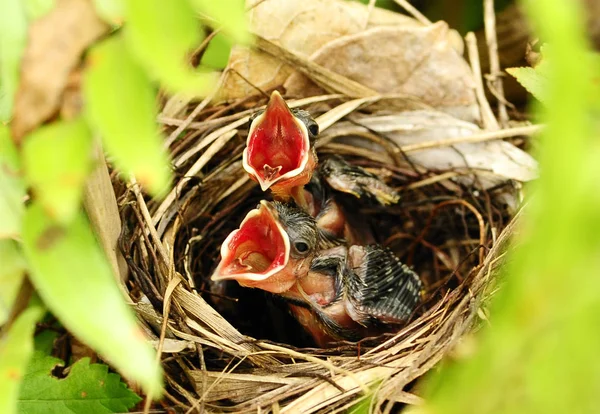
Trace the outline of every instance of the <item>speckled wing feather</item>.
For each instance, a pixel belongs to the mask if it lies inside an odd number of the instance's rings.
[[[388,205],[397,203],[400,197],[395,190],[388,186],[376,175],[371,173],[360,167],[348,163],[342,158],[338,156],[331,156],[322,163],[319,169],[320,176],[327,182],[329,186],[335,190],[353,195],[358,198],[365,198],[374,200],[383,205]]]
[[[419,302],[422,283],[418,275],[396,257],[390,250],[377,246],[352,246],[349,250],[345,272],[344,283],[344,298],[348,314],[357,322],[365,326],[381,323],[398,323],[405,322]]]

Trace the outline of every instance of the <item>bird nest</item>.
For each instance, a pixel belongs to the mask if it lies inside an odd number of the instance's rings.
[[[250,115],[267,102],[263,96],[248,98],[226,105],[198,106],[187,120],[161,119],[172,138],[170,144],[177,179],[173,190],[161,201],[148,200],[136,185],[120,191],[124,230],[119,243],[130,270],[129,286],[135,309],[148,335],[157,342],[168,384],[166,397],[184,409],[235,412],[277,411],[294,412],[341,412],[365,397],[375,406],[419,403],[414,381],[433,367],[485,314],[484,299],[512,226],[506,199],[517,199],[517,189],[510,181],[494,186],[481,186],[478,175],[468,169],[426,169],[414,164],[399,146],[382,134],[360,125],[361,117],[378,110],[376,98],[353,106],[347,98],[329,95],[288,102],[293,107],[303,107],[316,117],[324,130],[316,144],[320,159],[334,153],[381,176],[401,194],[400,203],[383,208],[365,207],[353,213],[360,214],[375,227],[377,242],[391,249],[420,275],[424,285],[423,300],[407,324],[398,331],[355,343],[340,342],[327,349],[314,348],[309,337],[281,304],[264,292],[240,287],[234,282],[215,284],[209,278],[219,260],[219,247],[228,234],[237,227],[247,212],[268,196],[244,172],[241,161]]]

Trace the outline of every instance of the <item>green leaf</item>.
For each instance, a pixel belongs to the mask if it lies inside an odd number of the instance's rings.
[[[124,20],[125,8],[125,0],[94,0],[95,9],[100,17],[104,19],[108,23],[113,25],[120,26]]]
[[[210,0],[189,0],[197,12],[204,14],[217,21],[219,27],[238,43],[249,43],[250,37],[247,27],[245,8],[245,2],[241,0],[222,0],[218,1]]]
[[[426,393],[426,405],[418,412],[453,414],[540,413],[597,413],[600,406],[600,360],[597,353],[600,348],[600,232],[600,193],[597,186],[600,181],[600,147],[598,143],[600,131],[591,91],[596,89],[600,64],[592,57],[587,44],[583,3],[558,0],[526,0],[521,3],[538,35],[553,47],[544,90],[544,105],[535,105],[535,115],[546,127],[537,139],[539,143],[537,156],[540,164],[540,179],[530,184],[526,194],[531,195],[519,222],[523,225],[512,234],[515,244],[503,270],[501,288],[490,305],[490,323],[478,331],[471,355],[458,363],[447,364]]]
[[[155,195],[165,191],[170,179],[167,157],[162,147],[155,119],[156,115],[156,94],[149,80],[140,66],[133,60],[119,37],[112,37],[94,47],[89,54],[89,67],[84,76],[83,90],[86,102],[87,115],[91,123],[101,134],[106,148],[113,157],[116,164],[126,175],[133,174],[142,185]]]
[[[26,137],[23,147],[23,159],[27,178],[37,198],[51,217],[60,222],[65,223],[71,220],[79,210],[82,193],[82,188],[91,167],[91,158],[92,138],[89,130],[82,118],[74,121],[58,121],[46,126],[40,127]]]
[[[21,381],[25,373],[26,367],[33,351],[33,334],[36,322],[43,314],[43,308],[40,306],[32,306],[25,310],[15,321],[10,330],[0,337],[0,412],[4,414],[12,414],[17,412],[17,400]]]
[[[23,201],[25,194],[25,187],[21,178],[19,157],[16,149],[11,139],[8,127],[0,125],[0,193],[2,196],[0,198],[0,240],[4,238],[12,238],[16,237],[20,234],[21,222],[23,211]]]
[[[0,326],[2,326],[6,321],[18,293],[21,284],[23,280],[26,268],[26,264],[19,250],[15,241],[11,240],[0,240]]]
[[[34,337],[34,347],[35,351],[41,352],[45,355],[50,355],[54,347],[54,342],[58,336],[57,332],[49,329],[45,329]]]
[[[20,62],[27,42],[27,22],[25,13],[21,0],[2,0],[0,3],[0,122],[8,122],[12,114],[14,96],[17,90],[19,81]]]
[[[228,62],[231,49],[231,44],[224,34],[218,33],[209,43],[202,57],[201,62],[203,66],[218,70],[225,68]]]
[[[23,248],[30,267],[30,278],[45,303],[70,332],[92,347],[123,374],[143,385],[151,395],[158,395],[161,385],[161,372],[155,361],[155,353],[144,337],[131,311],[124,302],[108,263],[96,241],[82,212],[67,226],[59,226],[47,216],[41,206],[34,202],[26,210],[23,227]]]
[[[55,0],[23,0],[27,17],[31,21],[35,20],[43,16],[48,13],[54,8],[55,4]]]
[[[511,75],[530,93],[536,98],[542,102],[547,102],[547,82],[548,84],[547,72],[545,68],[548,64],[540,63],[536,68],[526,67],[521,67],[507,68],[506,71]]]
[[[144,67],[171,92],[185,92],[203,95],[214,82],[214,76],[196,71],[186,63],[188,53],[200,44],[202,31],[193,10],[186,0],[127,0],[127,25],[125,29],[125,37],[130,47]]]
[[[108,366],[101,364],[90,364],[89,358],[83,358],[72,365],[66,378],[59,379],[52,376],[51,371],[55,366],[65,364],[62,360],[47,355],[39,351],[35,351],[33,357],[28,365],[19,396],[18,406],[20,413],[34,414],[61,413],[88,414],[122,412],[126,412],[142,399],[133,392],[120,380],[120,375],[113,373],[108,373]]]

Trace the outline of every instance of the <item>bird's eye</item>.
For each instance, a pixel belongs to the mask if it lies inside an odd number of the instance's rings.
[[[312,124],[308,125],[308,129],[309,131],[312,136],[317,136],[319,132],[319,128],[318,124],[314,123],[310,123]]]
[[[296,242],[294,245],[295,249],[300,253],[304,253],[308,252],[309,248],[308,244],[304,242]]]

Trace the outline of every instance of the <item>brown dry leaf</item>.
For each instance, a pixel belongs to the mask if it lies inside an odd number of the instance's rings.
[[[54,114],[59,108],[60,100],[72,70],[76,67],[84,50],[96,39],[106,32],[109,28],[95,13],[93,5],[87,0],[57,0],[53,10],[41,18],[32,23],[29,29],[29,39],[22,62],[20,87],[16,95],[14,115],[11,125],[13,136],[18,140]]]
[[[91,173],[85,183],[84,190],[83,204],[97,239],[105,253],[114,275],[119,281],[119,287],[123,292],[127,301],[131,304],[131,300],[125,289],[124,284],[128,276],[128,269],[127,264],[118,246],[118,241],[122,227],[115,193],[111,182],[107,165],[101,147],[97,146],[94,151],[96,167]]]
[[[406,27],[421,27],[420,23],[410,17],[376,8],[370,14],[367,7],[355,2],[339,0],[274,0],[262,1],[255,7],[258,0],[248,1],[250,27],[253,32],[269,41],[276,42],[287,49],[304,56],[309,56],[327,43],[340,37],[360,32],[368,28],[385,25],[392,25]],[[228,66],[228,75],[218,95],[221,99],[230,99],[241,98],[257,91],[249,82],[260,89],[267,90],[280,86],[294,70],[267,54],[236,46],[231,53]],[[248,82],[239,76],[235,72],[246,78]]]
[[[430,106],[465,120],[474,121],[480,117],[475,92],[475,85],[470,68],[451,44],[448,26],[443,21],[426,27],[378,27],[357,34],[346,36],[328,43],[311,56],[311,60],[333,71],[381,93],[389,94],[400,93],[415,96]],[[310,79],[299,73],[294,73],[284,84],[288,94],[295,96],[305,96],[323,93]]]

